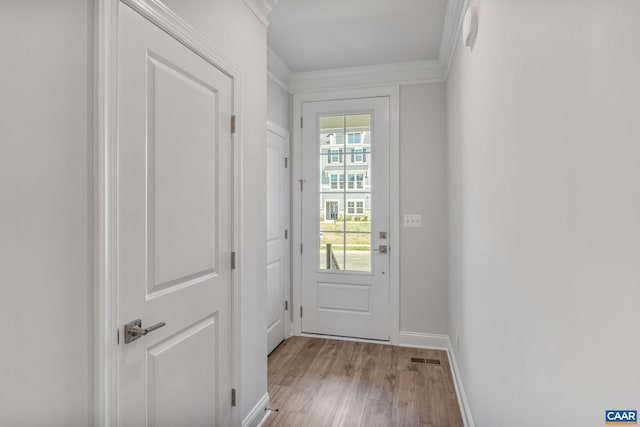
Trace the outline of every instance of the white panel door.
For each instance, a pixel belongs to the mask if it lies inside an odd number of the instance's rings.
[[[301,332],[382,340],[389,341],[389,258],[388,254],[389,206],[389,97],[303,103],[302,177],[303,181],[302,206],[302,306]]]
[[[230,364],[231,334],[232,164],[230,117],[232,113],[232,82],[230,78],[127,6],[120,3],[118,36],[117,249],[117,298],[119,333],[118,360],[118,420],[120,426],[229,426],[231,421]],[[139,318],[143,329],[165,322],[163,326],[127,344],[124,325]]]
[[[272,130],[268,130],[267,135],[267,262],[267,330],[268,354],[281,342],[286,338],[286,316],[285,303],[288,299],[289,279],[289,266],[290,250],[288,236],[289,212],[289,189],[290,183],[288,170],[289,140],[286,136]]]

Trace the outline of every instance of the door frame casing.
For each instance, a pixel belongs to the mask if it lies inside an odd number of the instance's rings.
[[[117,308],[117,193],[117,107],[118,7],[120,2],[130,7],[232,79],[232,112],[241,111],[240,100],[241,77],[239,67],[219,49],[176,14],[158,0],[95,0],[94,13],[94,34],[93,165],[93,252],[94,270],[93,274],[94,306],[94,427],[110,427],[118,425],[118,392],[117,363],[118,339]],[[242,153],[242,128],[240,123],[232,137],[233,169],[232,245],[237,257],[241,258],[241,205],[240,200]],[[237,361],[241,360],[240,335],[240,309],[241,269],[232,271],[231,334],[232,346],[230,358],[231,384],[240,393],[241,366]],[[230,408],[233,425],[240,425],[240,406]]]
[[[300,147],[302,146],[302,128],[301,123],[303,102],[335,101],[362,98],[385,97],[389,98],[390,115],[389,119],[390,131],[390,164],[389,201],[390,207],[389,252],[390,257],[389,292],[389,320],[390,344],[397,345],[399,341],[399,251],[400,211],[399,196],[400,192],[399,173],[399,85],[367,88],[353,88],[296,93],[293,96],[293,116],[294,120],[292,149],[293,165],[292,173],[293,177],[292,206],[292,248],[301,248],[302,220],[301,216],[302,200],[299,182],[302,178],[302,155]],[[301,266],[302,258],[300,250],[292,250],[292,280],[293,302],[293,334],[301,336],[301,322],[300,307],[302,303],[302,270]]]

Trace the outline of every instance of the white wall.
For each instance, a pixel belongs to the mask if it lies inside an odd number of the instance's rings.
[[[401,222],[400,247],[400,331],[439,334],[448,334],[447,276],[448,272],[447,249],[447,183],[445,85],[441,83],[429,84],[405,85],[400,87],[400,219],[405,214],[422,214],[422,228],[404,228]]]
[[[479,4],[479,34],[473,52],[459,45],[447,85],[451,218],[451,330],[453,342],[460,333],[460,350],[456,355],[476,426],[603,426],[604,409],[637,409],[640,392],[640,310],[640,108],[640,26],[640,3],[635,0],[526,1],[482,0]]]
[[[93,326],[92,301],[90,181],[91,113],[92,9],[90,0],[26,1],[4,1],[0,6],[0,51],[3,57],[0,72],[0,320],[2,335],[0,350],[0,426],[88,426],[92,421],[92,367]]]
[[[265,327],[266,267],[266,167],[265,163],[266,153],[266,28],[252,13],[242,0],[164,0],[165,4],[171,8],[210,40],[240,67],[242,85],[241,90],[241,107],[238,117],[239,131],[242,147],[242,223],[241,250],[238,261],[239,272],[241,276],[241,315],[242,377],[239,402],[243,419],[267,392],[267,345]]]
[[[285,129],[290,130],[291,114],[291,95],[270,77],[267,77],[267,118],[274,123]]]

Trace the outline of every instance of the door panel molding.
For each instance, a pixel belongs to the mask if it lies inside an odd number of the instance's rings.
[[[389,97],[390,115],[389,119],[390,139],[389,202],[390,206],[389,253],[390,270],[389,275],[389,320],[390,343],[397,344],[399,339],[399,236],[400,229],[399,192],[399,86],[387,86],[385,87],[357,88],[298,93],[293,95],[293,120],[294,126],[292,136],[292,184],[292,204],[293,210],[292,225],[292,256],[293,334],[301,335],[302,268],[301,264],[302,260],[301,251],[305,250],[302,246],[302,219],[300,214],[302,206],[302,195],[298,184],[302,177],[302,164],[301,147],[303,134],[301,125],[302,107],[305,102],[346,100],[360,98]]]
[[[116,142],[118,126],[117,119],[117,71],[118,7],[120,2],[127,5],[232,79],[232,109],[236,115],[241,109],[239,93],[242,85],[239,67],[219,49],[171,10],[158,0],[96,0],[94,12],[95,44],[93,159],[93,235],[92,244],[94,264],[94,426],[118,426],[117,389],[117,352],[118,338],[123,342],[123,337],[118,337],[116,281],[117,218],[116,213]],[[241,128],[232,137],[233,153],[233,180],[232,243],[233,249],[242,259],[240,211],[241,143],[242,135]],[[231,366],[233,387],[239,390],[240,380],[240,342],[239,338],[241,270],[235,270],[232,274],[232,326],[231,331],[232,349]],[[239,425],[239,408],[232,408],[231,414],[234,425]]]

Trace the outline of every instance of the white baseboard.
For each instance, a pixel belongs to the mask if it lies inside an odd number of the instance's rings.
[[[262,426],[270,414],[270,412],[265,408],[269,408],[269,396],[267,392],[262,398],[245,418],[242,422],[242,427],[258,427]]]
[[[413,332],[404,331],[400,331],[399,338],[399,346],[406,347],[422,348],[443,350],[448,351],[449,349],[449,337],[446,335],[433,334]]]
[[[452,344],[448,335],[431,334],[405,331],[401,331],[399,335],[399,345],[405,347],[410,347],[443,350],[447,352],[449,359],[456,392],[464,424],[465,427],[475,427],[471,414],[470,409],[463,386],[460,374],[458,368]]]
[[[454,381],[454,384],[464,424],[465,427],[475,427],[466,395],[463,386],[461,377],[458,368],[452,344],[448,336],[447,341],[448,346],[447,351]]]

